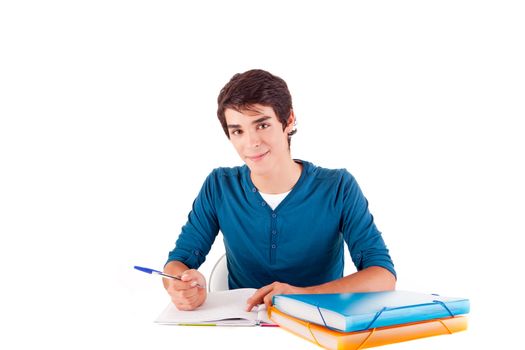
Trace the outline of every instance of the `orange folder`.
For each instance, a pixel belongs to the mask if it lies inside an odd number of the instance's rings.
[[[272,306],[268,312],[271,320],[288,331],[327,349],[342,350],[355,350],[368,348],[438,335],[450,334],[468,329],[467,328],[467,317],[463,316],[436,319],[427,321],[410,323],[400,325],[368,329],[368,330],[344,333],[328,329],[324,327],[298,319],[283,313]]]

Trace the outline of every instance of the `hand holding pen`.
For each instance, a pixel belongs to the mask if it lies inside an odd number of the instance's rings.
[[[203,304],[206,299],[207,295],[205,286],[206,282],[205,277],[198,271],[194,269],[188,269],[184,264],[183,266],[187,269],[179,275],[170,274],[156,270],[138,266],[134,266],[137,270],[162,277],[167,283],[164,284],[167,291],[174,305],[180,310],[190,311],[196,308]]]
[[[162,277],[162,278],[179,280],[180,281],[189,281],[193,279],[187,277],[183,278],[184,277],[189,275],[183,273],[183,276],[180,276],[168,274],[160,271],[148,268],[139,266],[134,266],[134,268],[140,271],[154,275],[158,275]],[[205,287],[197,283],[197,281],[193,281],[191,284],[191,287],[198,287],[203,288]]]

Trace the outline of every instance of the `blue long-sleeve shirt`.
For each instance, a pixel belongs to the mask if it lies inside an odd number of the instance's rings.
[[[258,288],[276,281],[302,287],[322,284],[342,277],[344,264],[343,241],[347,244],[353,262],[358,270],[373,266],[381,266],[396,275],[389,253],[368,209],[368,203],[353,176],[343,168],[335,170],[322,168],[305,161],[295,160],[303,164],[301,176],[291,191],[274,210],[267,205],[250,178],[249,167],[218,168],[212,171],[205,181],[173,250],[169,254],[168,261],[177,260],[196,270],[205,260],[219,230],[223,233],[226,254],[230,288]]]

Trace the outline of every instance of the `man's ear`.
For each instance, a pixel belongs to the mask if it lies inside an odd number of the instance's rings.
[[[284,131],[287,133],[289,133],[293,130],[296,123],[295,115],[293,109],[290,112],[289,119],[288,117],[287,125]]]

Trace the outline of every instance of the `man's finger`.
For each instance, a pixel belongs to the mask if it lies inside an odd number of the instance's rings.
[[[273,296],[279,294],[279,292],[274,289],[274,290],[270,291],[272,292],[265,295],[263,300],[265,305],[266,305],[267,309],[269,309],[273,303],[272,304]]]
[[[269,285],[265,286],[256,291],[247,301],[247,306],[246,311],[251,311],[253,307],[257,305],[262,303],[263,301],[264,296],[269,293],[273,289],[273,285]]]
[[[169,284],[170,283],[168,288],[174,291],[178,291],[191,289],[195,287],[191,285],[191,280],[190,282],[186,282],[177,280],[170,280]]]
[[[179,290],[179,295],[184,298],[186,298],[186,299],[191,297],[199,295],[198,294],[198,290],[195,289],[195,288],[192,288],[180,291]]]
[[[192,279],[196,279],[198,277],[190,270],[186,271],[181,274],[181,280],[186,282],[192,280]]]
[[[193,270],[188,270],[184,271],[181,275],[181,280],[185,282],[190,282],[191,287],[197,287],[195,286],[205,287],[206,281],[204,277],[201,273],[196,270],[192,269]]]

